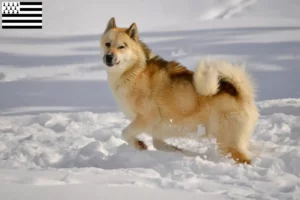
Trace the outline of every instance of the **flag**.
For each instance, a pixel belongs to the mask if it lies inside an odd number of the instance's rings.
[[[41,29],[42,27],[42,2],[2,2],[2,29]]]

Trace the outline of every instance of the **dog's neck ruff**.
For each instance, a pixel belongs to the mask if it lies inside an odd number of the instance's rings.
[[[143,71],[146,65],[147,64],[142,62],[138,62],[129,67],[119,67],[119,68],[115,70],[111,69],[107,69],[108,81],[110,85],[111,88],[112,86],[112,89],[116,89],[120,86],[124,85],[125,87],[129,76],[131,79],[131,80],[135,79],[136,76],[142,71]],[[128,78],[124,78],[124,76],[126,77]]]

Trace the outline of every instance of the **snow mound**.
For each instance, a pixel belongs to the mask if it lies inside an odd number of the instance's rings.
[[[293,115],[300,116],[300,99],[292,98],[287,98],[289,99],[272,100],[268,100],[260,102],[257,105],[260,110],[261,114],[265,115],[269,115],[275,112],[276,113],[284,113],[288,115]]]

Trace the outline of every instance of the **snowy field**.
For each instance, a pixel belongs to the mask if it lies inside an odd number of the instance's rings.
[[[128,198],[134,200],[147,199],[218,199],[290,199],[300,199],[300,14],[300,0],[192,0],[112,1],[90,0],[85,1],[73,0],[51,0],[43,2],[43,30],[0,30],[0,200],[20,199],[25,200],[107,199],[111,200]],[[258,88],[257,102],[261,115],[251,141],[252,165],[236,165],[233,161],[218,154],[214,140],[189,138],[169,141],[179,146],[187,148],[200,154],[196,157],[186,157],[178,153],[157,152],[151,144],[151,139],[144,135],[142,136],[152,151],[139,152],[129,147],[121,137],[121,131],[129,122],[120,111],[110,93],[102,59],[99,54],[99,39],[108,21],[113,15],[118,26],[128,26],[133,22],[137,22],[142,40],[149,44],[153,51],[168,59],[174,59],[184,64],[190,69],[194,69],[199,61],[206,58],[220,58],[245,65],[255,80]]]

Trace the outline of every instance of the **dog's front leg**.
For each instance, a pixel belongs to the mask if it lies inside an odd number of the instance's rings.
[[[122,132],[122,137],[123,137],[125,141],[127,141],[129,145],[130,145],[134,148],[140,150],[147,150],[148,147],[147,146],[144,142],[138,139],[137,140],[137,136],[143,132],[147,131],[147,124],[146,120],[143,119],[143,117],[137,116]]]

